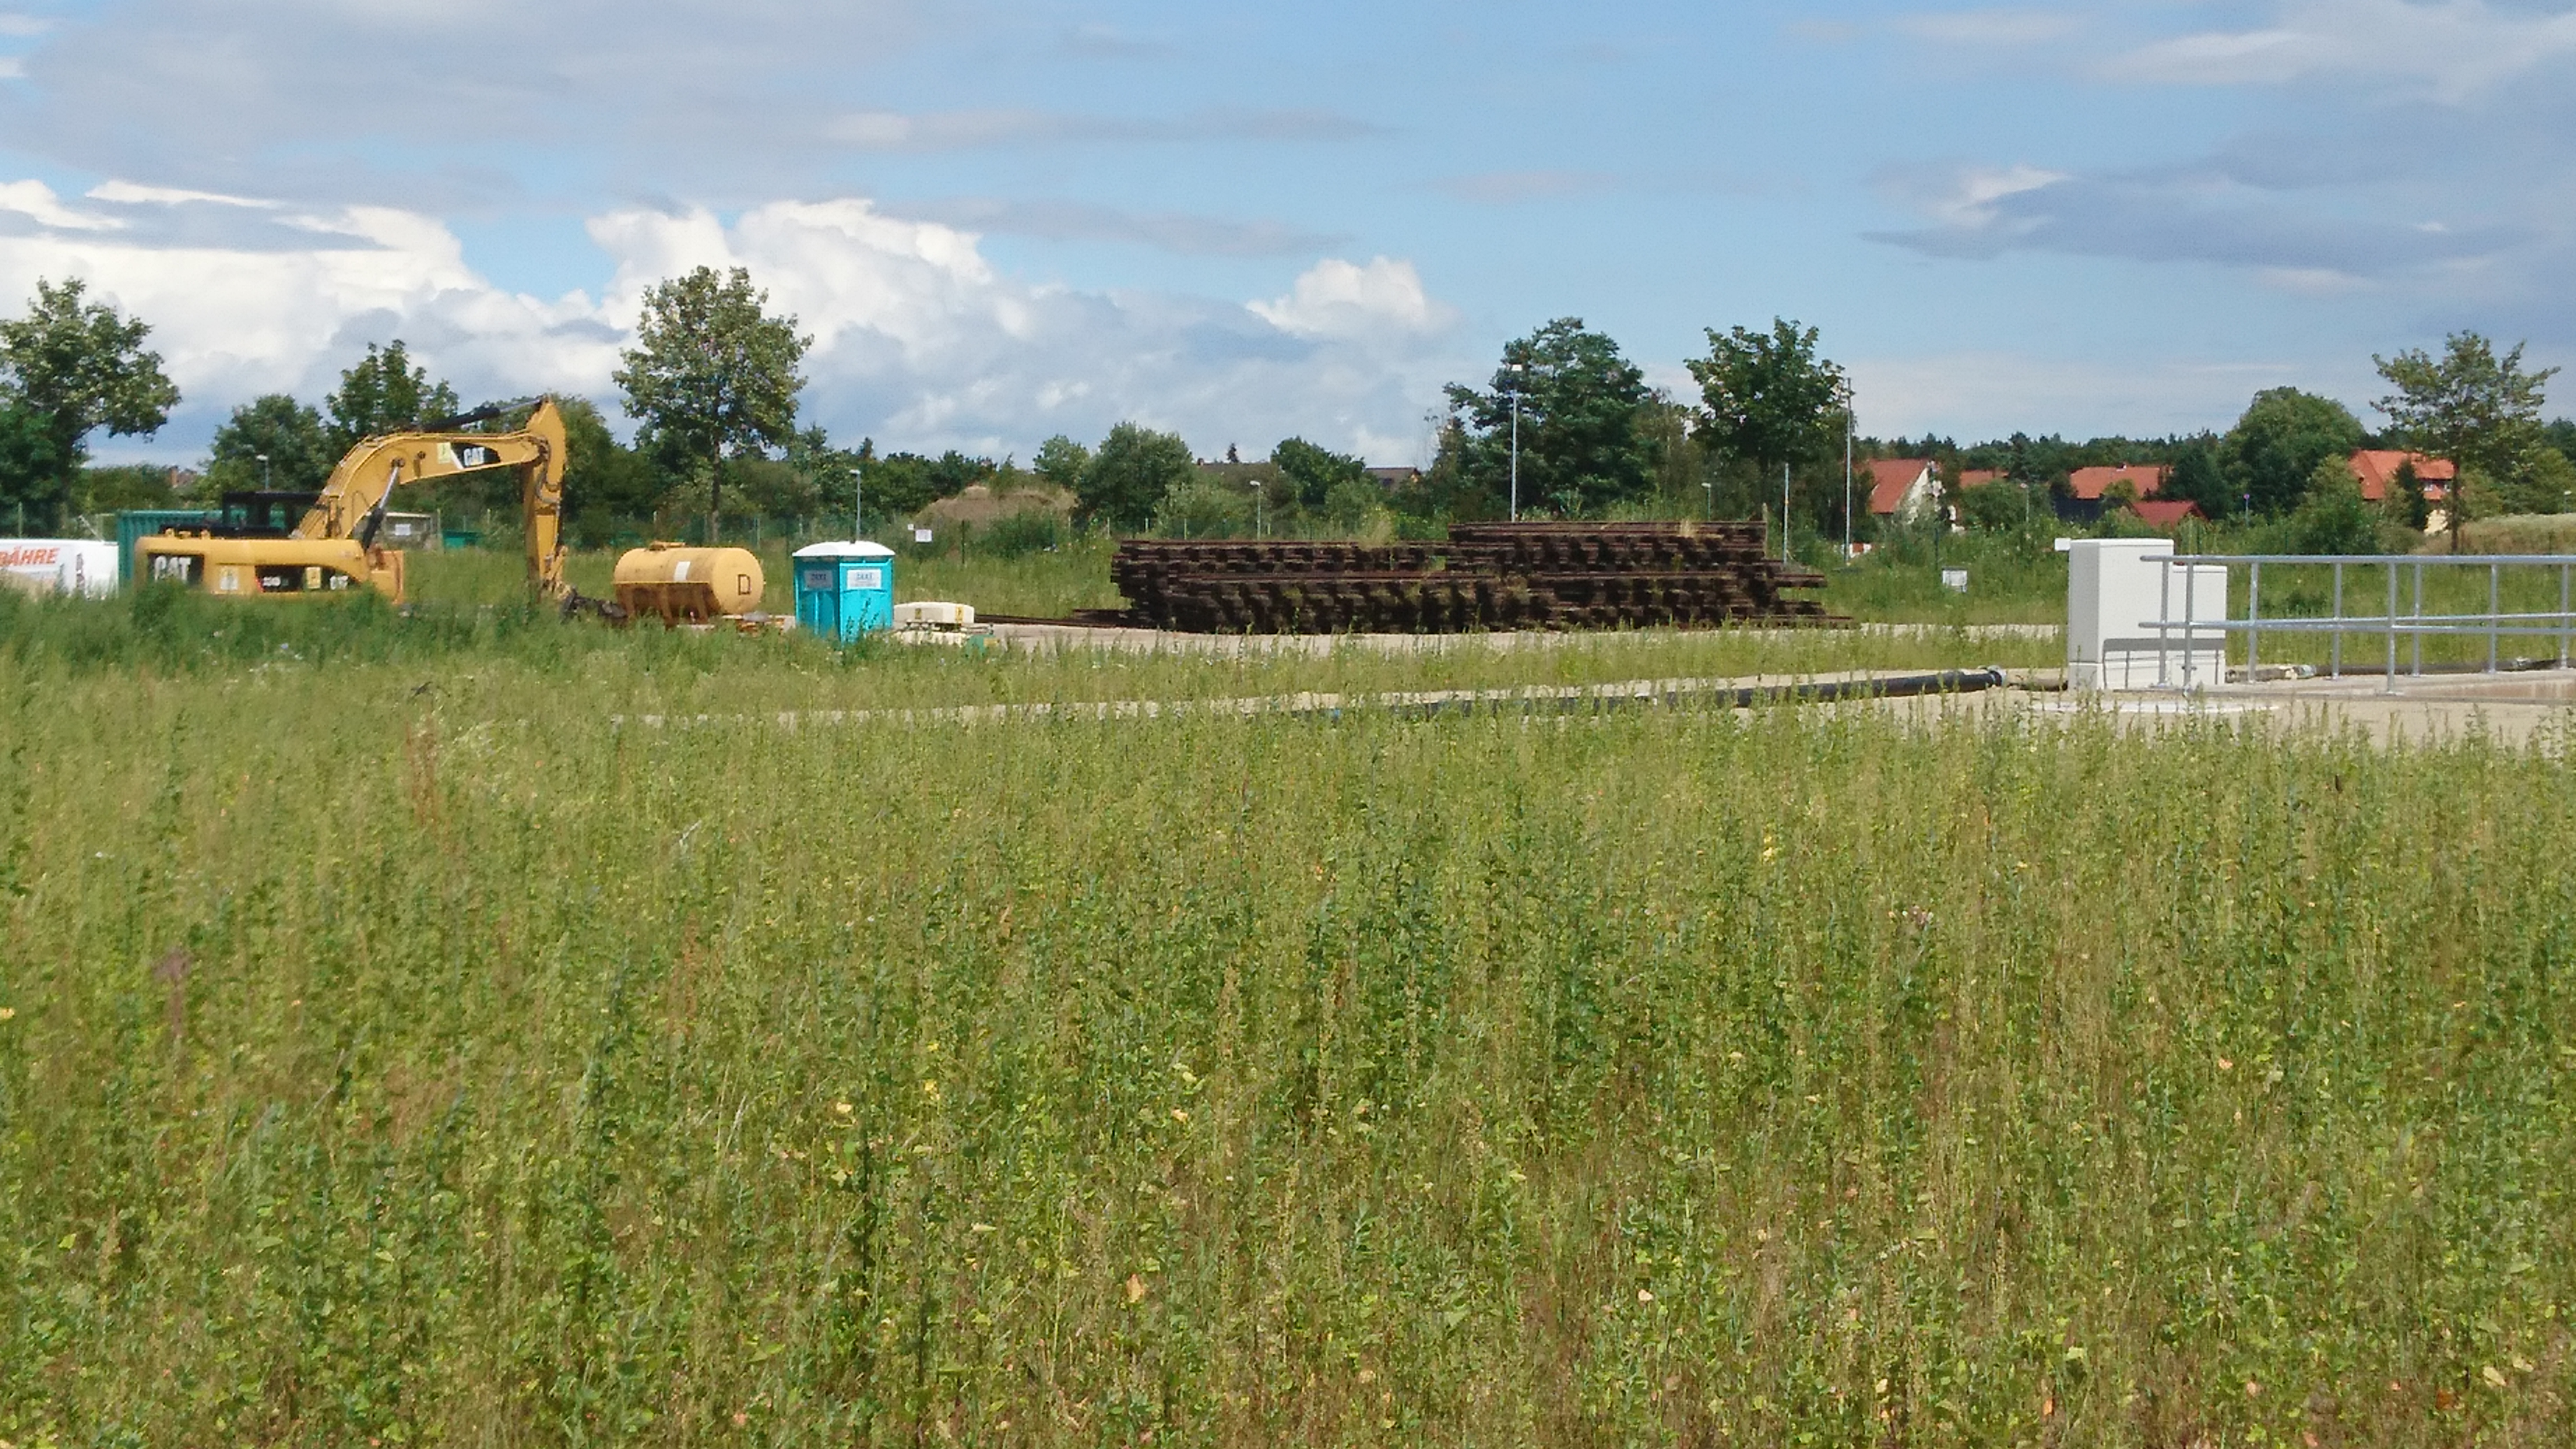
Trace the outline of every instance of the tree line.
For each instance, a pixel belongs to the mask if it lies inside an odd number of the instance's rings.
[[[1708,353],[1686,362],[1700,397],[1682,400],[1652,390],[1609,338],[1566,317],[1508,345],[1487,387],[1450,386],[1438,457],[1409,508],[1456,518],[1495,518],[1511,509],[1514,413],[1517,409],[1518,511],[1571,518],[1635,514],[1747,516],[1780,508],[1785,472],[1791,526],[1839,531],[1858,490],[1848,489],[1842,459],[1931,458],[1953,509],[1971,526],[2002,530],[2056,517],[2077,468],[2158,464],[2171,470],[2159,496],[2195,502],[2211,519],[2313,520],[2353,532],[2387,521],[2422,528],[2429,505],[2420,487],[2393,490],[2384,519],[2365,516],[2347,459],[2365,446],[2403,450],[2457,463],[2460,477],[2443,504],[2454,519],[2576,510],[2576,422],[2541,420],[2552,370],[2527,367],[2522,345],[2501,352],[2478,332],[2453,334],[2438,354],[2416,348],[2373,360],[2389,390],[2373,404],[2387,425],[2373,431],[2339,401],[2287,387],[2261,391],[2228,431],[2150,438],[2108,437],[2081,441],[2024,435],[1963,445],[1949,438],[1845,438],[1853,399],[1847,371],[1819,354],[1817,330],[1781,318],[1766,329],[1707,329]],[[1960,488],[1966,474],[1996,474],[2003,488]],[[1871,520],[1851,520],[1857,537],[1871,536]]]
[[[2405,449],[2458,463],[2446,507],[2453,519],[2576,510],[2576,423],[2542,421],[2548,370],[2472,331],[2374,361],[2391,391],[2374,402],[2387,424],[2374,432],[2339,401],[2287,387],[2261,391],[2228,431],[2149,438],[1878,439],[1847,436],[1854,396],[1847,370],[1822,354],[1818,329],[1778,318],[1767,328],[1706,329],[1707,352],[1686,362],[1697,398],[1655,390],[1611,337],[1564,316],[1506,344],[1487,382],[1447,386],[1431,467],[1383,485],[1358,457],[1290,437],[1263,459],[1202,465],[1181,436],[1126,421],[1089,446],[1058,434],[1029,461],[843,447],[798,416],[810,339],[739,269],[701,268],[648,288],[635,338],[614,374],[635,441],[623,443],[595,403],[560,399],[571,435],[566,508],[576,539],[700,518],[712,533],[725,513],[813,521],[865,501],[870,523],[906,518],[973,485],[1045,491],[1068,502],[1077,525],[1204,537],[1253,531],[1435,530],[1449,522],[1508,517],[1786,516],[1793,529],[1872,532],[1871,519],[1851,519],[1842,456],[1933,458],[1955,514],[1973,528],[2028,527],[2038,498],[2063,502],[2072,471],[2097,464],[2161,464],[2170,470],[2161,496],[2192,501],[2213,519],[2302,517],[2325,529],[2425,523],[2421,489],[2393,489],[2383,517],[2367,517],[2343,460],[2364,445]],[[0,509],[50,524],[66,513],[171,502],[161,470],[85,467],[94,435],[150,436],[180,401],[142,322],[94,300],[79,280],[40,282],[26,316],[0,323]],[[350,445],[371,434],[439,425],[461,412],[454,387],[428,374],[399,338],[369,345],[317,407],[281,392],[243,403],[218,430],[192,502],[246,490],[315,492]],[[508,479],[446,479],[423,504],[506,515],[516,507]],[[1961,490],[1962,476],[1980,469],[2016,486]]]

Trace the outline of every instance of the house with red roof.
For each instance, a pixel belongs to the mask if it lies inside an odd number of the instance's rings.
[[[1868,510],[1874,517],[1910,522],[1938,508],[1939,494],[1936,465],[1932,459],[1871,459],[1860,465],[1868,491]]]
[[[2412,463],[2417,482],[2428,501],[2437,502],[2444,497],[2457,475],[2453,461],[2405,451],[2360,449],[2351,455],[2347,465],[2359,483],[2363,497],[2370,502],[2382,502],[2397,484],[2399,470]]]
[[[1965,469],[1959,475],[1959,486],[1964,490],[2007,481],[2006,471],[1998,469]]]
[[[2161,492],[2170,470],[2164,465],[2124,465],[2114,467],[2100,466],[2075,469],[2069,476],[2069,493],[2072,498],[2087,503],[2097,503],[2109,497],[2120,484],[2129,484],[2129,497],[2140,500],[2152,498]]]
[[[2443,533],[2448,527],[2447,499],[2458,474],[2454,461],[2401,450],[2359,449],[2347,461],[2365,500],[2376,504],[2388,498],[2400,485],[2400,471],[2410,465],[2428,508],[2424,529],[2426,533]]]
[[[2162,531],[2178,528],[2186,520],[2203,519],[2207,516],[2196,502],[2182,499],[2141,499],[2128,505],[2128,511],[2150,527]]]

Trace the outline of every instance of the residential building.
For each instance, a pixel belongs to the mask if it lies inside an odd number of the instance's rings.
[[[2203,519],[2207,516],[2195,501],[2177,499],[2142,499],[2128,505],[2129,511],[2150,527],[2164,532],[2177,528],[2186,520]]]
[[[2068,493],[2074,500],[2095,504],[2112,496],[2122,483],[2127,485],[2132,499],[2155,498],[2162,490],[2170,470],[2162,465],[2125,465],[2077,468],[2070,474]]]
[[[2456,467],[2451,461],[2403,451],[2362,449],[2354,452],[2348,460],[2348,467],[2359,483],[2365,501],[2380,502],[2387,498],[2389,490],[2396,482],[2400,469],[2411,462],[2418,483],[2428,501],[2437,502],[2446,496],[2449,486],[2456,479]]]
[[[1868,511],[1875,517],[1902,522],[1911,522],[1933,512],[1939,505],[1937,467],[1932,459],[1872,459],[1860,464],[1861,478],[1868,486]]]

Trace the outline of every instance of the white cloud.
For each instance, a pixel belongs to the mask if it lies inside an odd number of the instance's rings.
[[[1927,198],[1926,210],[1941,223],[1954,226],[1985,226],[1996,220],[1999,204],[2015,197],[2039,191],[2068,179],[2067,174],[2019,163],[2007,168],[1969,168],[1957,173],[1947,191]]]
[[[1177,212],[1141,212],[1066,200],[1013,200],[985,197],[913,201],[900,208],[904,214],[986,233],[1003,233],[1057,240],[1089,240],[1127,243],[1186,255],[1251,257],[1314,253],[1347,238],[1314,232],[1273,220],[1247,222]]]
[[[2576,13],[2536,14],[2472,0],[2417,5],[2404,0],[2288,0],[2278,6],[2273,24],[2250,30],[2202,32],[2152,44],[2110,62],[2107,73],[2120,78],[2174,85],[2278,85],[2324,75],[2348,83],[2397,83],[2452,103],[2467,102],[2504,81],[2576,52]]]
[[[0,183],[0,211],[13,212],[27,217],[46,227],[85,231],[107,231],[119,229],[123,224],[113,218],[77,211],[64,205],[52,189],[39,180]]]
[[[111,179],[92,188],[84,194],[90,199],[112,203],[148,205],[212,204],[253,209],[268,209],[277,206],[277,202],[204,191],[152,186]]]
[[[316,400],[359,345],[401,332],[423,346],[451,376],[493,390],[590,389],[611,364],[610,330],[596,323],[592,306],[578,296],[551,304],[497,290],[466,265],[456,239],[438,221],[372,207],[330,218],[331,239],[301,248],[247,249],[143,245],[118,239],[57,233],[0,238],[0,286],[10,296],[27,296],[38,277],[81,276],[101,296],[153,325],[151,341],[196,411],[225,409],[261,392],[286,389]]]
[[[1207,451],[1295,434],[1378,452],[1410,436],[1447,363],[1424,357],[1418,342],[1450,316],[1406,262],[1326,263],[1298,279],[1273,321],[1237,303],[1169,294],[1089,292],[1020,280],[995,268],[971,231],[888,216],[863,199],[760,205],[727,224],[707,211],[621,211],[593,218],[588,233],[603,253],[603,286],[549,300],[501,289],[477,271],[445,223],[417,212],[367,206],[260,218],[268,232],[238,246],[183,245],[60,229],[0,239],[0,295],[26,296],[37,277],[81,276],[103,297],[144,320],[189,404],[158,451],[195,446],[230,407],[268,390],[318,399],[365,343],[397,336],[470,398],[548,391],[612,397],[611,375],[650,284],[698,265],[743,266],[812,337],[806,414],[841,434],[871,433],[885,446],[1027,452],[1057,430],[1089,439],[1125,417],[1182,432]]]
[[[1443,331],[1455,321],[1455,312],[1429,298],[1412,263],[1379,256],[1362,265],[1334,258],[1320,261],[1298,277],[1288,296],[1247,304],[1249,310],[1283,331],[1302,337],[1354,338],[1419,335]]]

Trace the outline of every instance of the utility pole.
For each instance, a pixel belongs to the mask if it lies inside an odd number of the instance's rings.
[[[1522,391],[1521,382],[1528,370],[1525,364],[1506,364],[1505,370],[1513,374],[1510,461],[1510,520],[1517,522],[1518,464],[1519,444],[1518,440]]]

